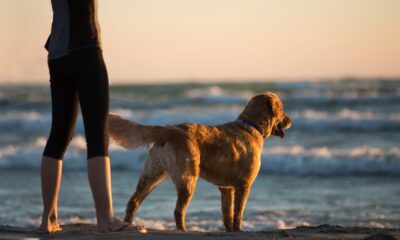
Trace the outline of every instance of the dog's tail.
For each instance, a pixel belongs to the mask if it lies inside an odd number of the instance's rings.
[[[152,144],[161,140],[160,137],[162,138],[162,133],[165,129],[165,127],[155,126],[148,126],[142,125],[132,121],[124,119],[117,115],[113,114],[109,114],[108,116],[109,136],[120,145],[126,148],[134,149],[142,147],[147,147]]]

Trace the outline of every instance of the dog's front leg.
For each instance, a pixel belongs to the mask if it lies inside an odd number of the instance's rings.
[[[219,189],[221,193],[221,204],[223,216],[224,224],[225,227],[227,232],[231,232],[233,231],[233,227],[234,207],[234,188],[225,188],[219,187]]]
[[[235,186],[235,192],[234,197],[235,195],[234,204],[234,216],[233,227],[233,231],[237,232],[238,231],[242,231],[242,219],[246,203],[249,193],[250,189],[250,185],[245,183]]]

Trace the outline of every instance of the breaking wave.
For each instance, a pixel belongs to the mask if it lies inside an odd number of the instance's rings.
[[[290,147],[279,146],[271,147],[266,147],[262,155],[262,166],[261,173],[294,174],[311,174],[334,175],[359,174],[387,174],[400,175],[400,148],[394,147],[383,149],[372,147],[357,147],[349,149],[333,149],[325,147],[306,148],[300,145],[295,145]],[[40,165],[40,158],[47,139],[41,137],[28,146],[22,146],[18,147],[11,145],[0,148],[0,169],[39,169]],[[112,166],[116,169],[127,169],[137,171],[141,170],[147,155],[147,149],[133,150],[126,150],[112,143],[110,147],[110,153],[112,160]],[[86,169],[86,142],[83,136],[80,135],[73,138],[66,154],[63,168],[66,170],[79,170]]]

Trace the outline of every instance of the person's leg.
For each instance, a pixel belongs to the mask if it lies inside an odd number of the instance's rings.
[[[78,91],[84,123],[88,154],[88,176],[96,210],[98,232],[108,232],[126,230],[139,230],[143,233],[144,229],[128,224],[116,219],[114,215],[112,200],[111,179],[110,160],[108,150],[108,129],[107,124],[109,95],[107,71],[101,52],[89,51],[91,52],[79,53],[76,57],[79,67],[75,72],[76,74],[74,78],[78,87]]]
[[[111,186],[111,178],[110,161],[109,157],[105,156],[99,156],[88,159],[88,173],[89,183],[91,188],[96,210],[98,232],[109,232],[114,222],[114,215],[112,203]]]
[[[137,231],[143,233],[147,232],[145,228],[141,226],[137,226],[130,224],[124,222],[114,217],[112,201],[111,176],[110,158],[106,156],[98,156],[96,157],[92,157],[88,159],[88,174],[89,182],[91,189],[95,205],[97,221],[97,226],[98,232],[104,233],[108,232],[125,231]]]
[[[42,221],[39,230],[45,232],[56,232],[61,230],[57,217],[58,215],[58,196],[62,173],[62,160],[68,144],[72,137],[77,115],[78,100],[75,88],[69,80],[65,72],[66,66],[66,58],[49,62],[51,88],[52,108],[52,121],[51,132],[44,150],[41,165],[41,180],[43,207]]]
[[[49,233],[57,232],[62,230],[58,221],[58,195],[60,186],[62,171],[62,160],[58,160],[50,157],[43,156],[41,164],[41,184],[43,204],[43,208],[42,221],[39,230],[45,232],[51,232]]]

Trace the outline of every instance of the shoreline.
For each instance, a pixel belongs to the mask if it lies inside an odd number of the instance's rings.
[[[63,231],[55,234],[44,234],[36,233],[36,229],[27,227],[26,228],[10,226],[0,226],[0,239],[78,239],[99,239],[103,240],[112,238],[124,240],[133,239],[138,239],[149,240],[153,239],[162,240],[181,240],[190,238],[192,240],[219,239],[228,239],[232,240],[241,239],[253,240],[268,239],[335,239],[343,239],[354,240],[358,239],[373,240],[385,240],[400,239],[400,229],[380,228],[349,227],[333,226],[327,224],[316,226],[299,226],[293,229],[278,230],[269,230],[250,232],[229,233],[223,232],[188,232],[184,233],[171,230],[158,230],[149,228],[147,234],[142,234],[134,232],[122,232],[102,234],[97,234],[95,224],[71,224],[69,225],[63,225]]]

